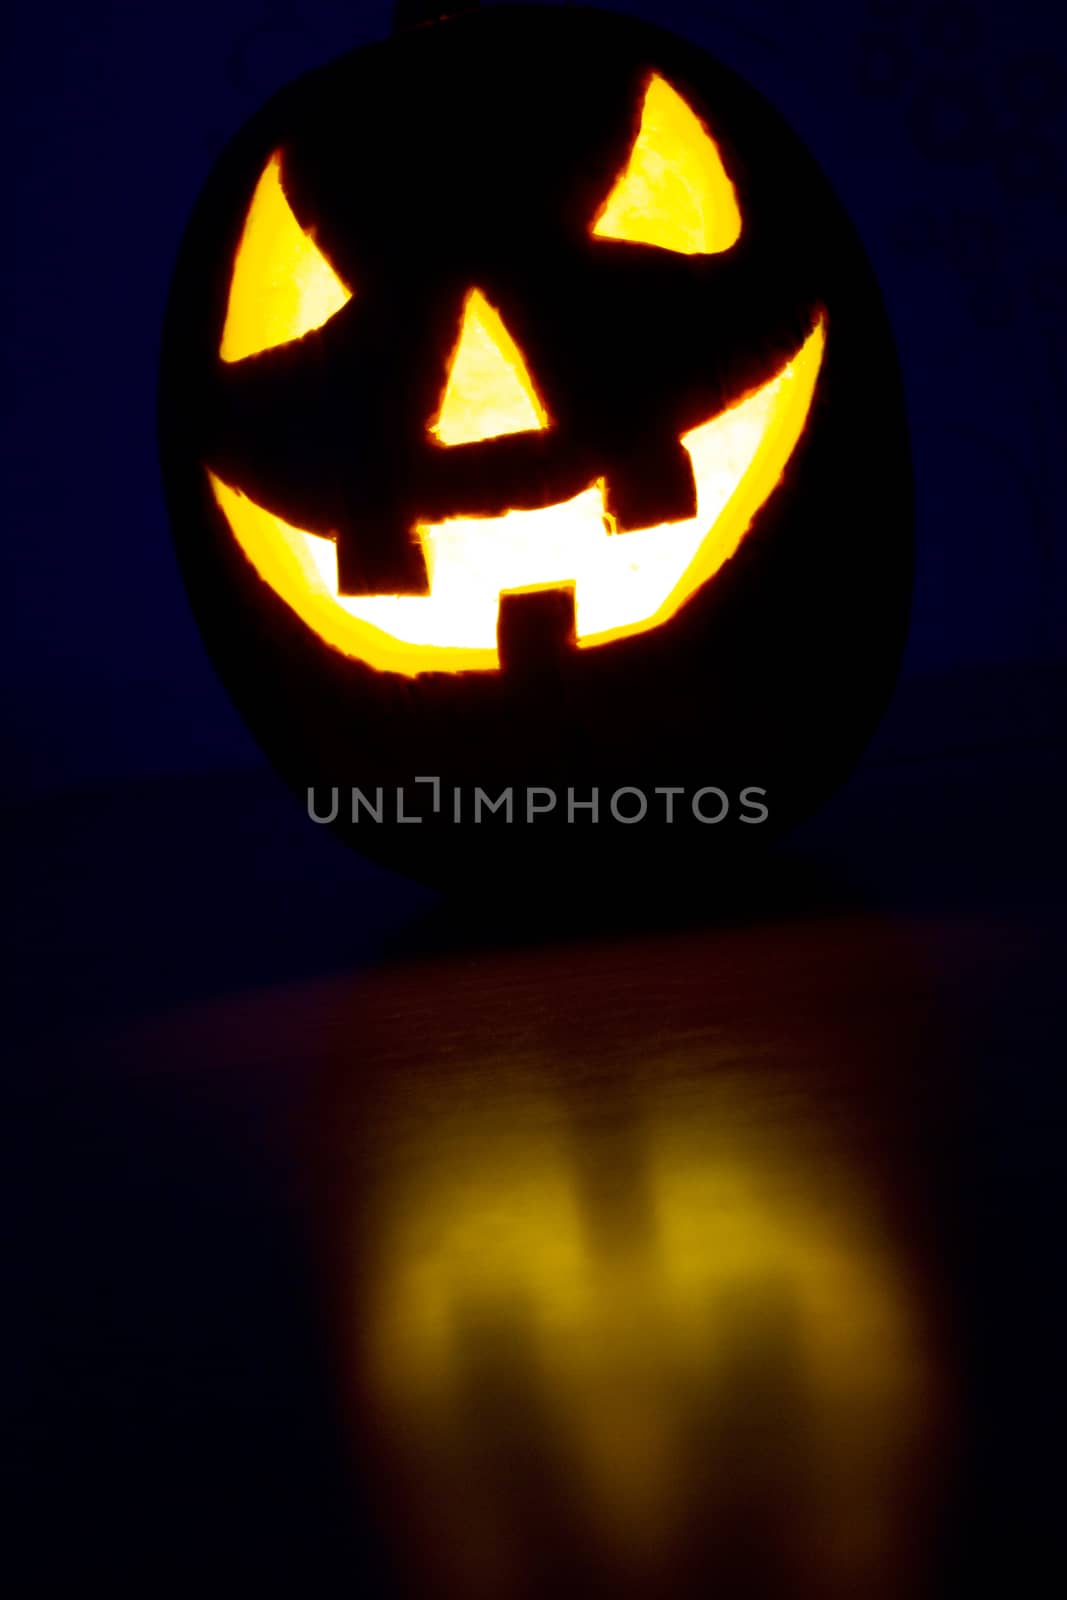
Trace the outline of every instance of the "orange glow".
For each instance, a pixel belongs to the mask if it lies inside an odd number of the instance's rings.
[[[220,351],[222,361],[233,362],[292,340],[323,325],[352,297],[309,235],[303,231],[293,215],[281,186],[280,155],[272,155],[254,191],[236,254]]]
[[[453,355],[441,409],[430,430],[442,444],[448,446],[547,427],[548,419],[522,355],[496,310],[476,288],[466,296],[460,335]]]
[[[741,235],[741,217],[736,194],[711,133],[664,78],[652,76],[645,94],[640,127],[626,167],[592,226],[594,235],[653,246],[685,254],[711,254],[728,250]]]
[[[538,510],[512,510],[496,518],[460,517],[418,527],[431,583],[428,596],[340,596],[338,589],[335,541],[296,529],[209,473],[213,491],[237,540],[259,574],[325,643],[376,668],[413,676],[425,671],[491,670],[499,667],[495,633],[500,592],[575,583],[578,645],[585,648],[642,632],[666,622],[735,552],[754,517],[779,482],[806,423],[825,345],[825,326],[821,317],[800,350],[769,382],[681,438],[693,462],[699,505],[695,517],[617,535],[609,531],[601,482],[567,501]],[[470,296],[453,375],[469,328],[476,327],[478,340],[495,328],[486,301]],[[437,428],[474,426],[478,406],[449,402],[447,391]],[[507,343],[496,347],[503,363],[521,386],[510,354],[514,343],[499,324]],[[495,410],[491,415],[516,417],[517,410]]]

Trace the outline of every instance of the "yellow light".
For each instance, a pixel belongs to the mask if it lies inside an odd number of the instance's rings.
[[[460,337],[454,352],[440,411],[430,430],[443,445],[449,446],[519,432],[543,429],[548,425],[547,415],[522,356],[498,312],[491,306],[479,290],[473,289],[465,299]]]
[[[402,1451],[410,1452],[422,1495],[449,1507],[441,1542],[464,1562],[505,1511],[507,1490],[478,1468],[498,1427],[509,1429],[490,1458],[521,1464],[525,1433],[511,1434],[512,1419],[550,1440],[557,1487],[581,1514],[582,1536],[593,1549],[613,1551],[625,1570],[654,1572],[684,1540],[698,1487],[710,1506],[730,1507],[730,1490],[712,1474],[757,1466],[757,1484],[773,1473],[785,1497],[758,1501],[774,1537],[814,1487],[811,1536],[826,1567],[856,1578],[881,1569],[894,1534],[889,1472],[920,1439],[931,1382],[913,1290],[887,1236],[855,1207],[855,1178],[830,1145],[815,1163],[803,1128],[762,1127],[747,1093],[724,1083],[668,1085],[665,1101],[609,1101],[632,1135],[621,1156],[611,1134],[582,1138],[547,1084],[549,1062],[493,1055],[495,1094],[448,1100],[455,1083],[421,1080],[396,1120],[400,1135],[383,1166],[375,1264],[356,1328],[363,1375]],[[517,1400],[502,1420],[484,1386],[472,1390],[472,1371],[491,1377],[506,1367]],[[624,1193],[640,1226],[608,1227]],[[464,1541],[456,1535],[480,1503],[485,1520]],[[703,1479],[693,1482],[693,1450],[702,1433]],[[767,1428],[767,1404],[782,1407],[780,1435]],[[604,1189],[589,1180],[599,1172],[614,1178]],[[834,1550],[842,1525],[851,1543]]]
[[[254,191],[235,258],[220,352],[223,362],[234,362],[292,340],[325,324],[352,296],[311,238],[298,224],[285,197],[281,183],[279,154],[272,155]]]
[[[728,250],[741,235],[741,218],[736,193],[724,167],[716,143],[702,122],[671,86],[658,75],[652,77],[646,90],[639,131],[626,167],[592,226],[594,235],[653,246],[685,254],[711,254]]]
[[[418,527],[430,579],[428,596],[341,596],[338,590],[336,546],[331,538],[298,530],[209,473],[213,490],[234,534],[256,571],[325,643],[376,668],[413,676],[425,671],[490,670],[498,667],[496,632],[499,594],[508,590],[575,584],[578,646],[588,647],[642,632],[667,621],[733,555],[756,514],[778,483],[806,423],[825,344],[825,326],[821,318],[799,351],[769,382],[681,438],[692,460],[698,495],[696,516],[620,535],[609,533],[602,484],[594,484],[570,500],[538,510],[512,510],[496,518],[460,517]],[[470,310],[464,327],[477,324],[479,340],[494,323]],[[473,425],[474,408],[461,413]]]

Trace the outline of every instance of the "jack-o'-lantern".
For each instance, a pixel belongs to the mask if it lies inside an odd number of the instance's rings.
[[[855,236],[808,154],[761,100],[722,67],[658,30],[604,13],[519,7],[455,16],[358,51],[279,94],[235,141],[210,179],[183,246],[165,336],[161,423],[165,477],[186,583],[212,655],[254,732],[284,774],[362,848],[430,876],[510,862],[577,864],[616,858],[720,856],[780,828],[813,805],[854,759],[887,697],[901,644],[910,582],[909,471],[895,362],[877,291]],[[508,792],[506,815],[473,802]]]

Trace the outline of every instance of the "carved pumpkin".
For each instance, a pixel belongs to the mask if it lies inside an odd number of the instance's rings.
[[[165,336],[161,422],[165,479],[189,594],[220,672],[267,753],[297,787],[340,790],[336,825],[367,850],[431,876],[520,858],[543,863],[641,856],[636,835],[688,860],[693,837],[731,849],[793,821],[833,785],[867,737],[890,689],[905,624],[910,576],[910,475],[894,357],[875,284],[852,230],[810,158],[764,102],[723,68],[660,31],[602,13],[518,8],[462,15],[358,51],[279,94],[230,147],[209,182],[183,244]],[[346,795],[411,787],[420,775],[438,778],[420,828],[353,820]],[[470,795],[515,787],[520,819],[470,818]],[[764,794],[767,826],[753,829],[736,800],[745,788]],[[719,824],[716,804],[695,815],[688,796],[708,785],[728,798]],[[563,800],[597,788],[602,799],[570,825]],[[520,795],[531,785],[555,796],[526,823]],[[674,788],[679,804],[658,803],[661,827],[648,827],[648,800]],[[639,792],[626,808],[608,808],[620,785]]]

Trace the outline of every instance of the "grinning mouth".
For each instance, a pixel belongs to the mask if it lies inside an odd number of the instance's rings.
[[[496,517],[457,517],[417,527],[431,584],[427,595],[342,596],[338,590],[336,543],[331,538],[296,529],[208,471],[212,490],[233,534],[257,573],[327,645],[374,668],[411,676],[430,671],[484,671],[498,669],[497,624],[501,594],[574,586],[577,646],[590,648],[653,629],[665,622],[734,555],[758,510],[775,490],[806,424],[825,347],[825,320],[821,315],[804,343],[775,376],[725,410],[681,437],[691,459],[698,496],[695,516],[621,534],[612,531],[600,481],[564,502],[534,510],[513,510]]]

